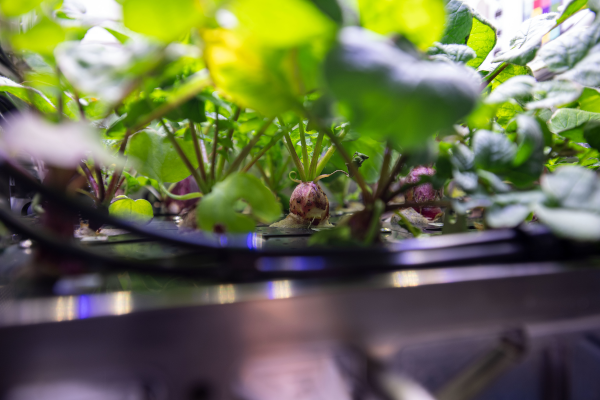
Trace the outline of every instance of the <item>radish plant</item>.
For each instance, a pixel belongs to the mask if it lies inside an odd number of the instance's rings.
[[[330,204],[320,181],[340,169],[357,185],[364,208],[313,238],[316,243],[377,243],[382,218],[396,212],[406,226],[405,210],[412,208],[428,220],[443,217],[448,229],[451,213],[459,220],[483,212],[483,228],[514,227],[526,221],[540,221],[561,235],[587,240],[600,240],[600,209],[596,203],[600,127],[599,24],[574,28],[542,46],[543,37],[579,12],[599,12],[594,1],[571,0],[560,13],[542,14],[524,22],[504,53],[493,54],[497,39],[496,29],[461,0],[338,2],[334,0],[186,0],[120,0],[119,15],[109,20],[94,20],[72,2],[40,0],[23,2],[0,1],[3,52],[0,88],[9,106],[3,112],[2,136],[4,159],[33,156],[43,182],[67,193],[86,195],[97,207],[120,217],[149,221],[151,205],[136,196],[136,190],[144,186],[159,200],[186,201],[186,226],[219,233],[252,231],[258,222],[273,223],[281,216],[282,204],[289,204],[290,214],[274,226],[329,227]],[[543,65],[552,79],[537,80],[529,65]],[[56,207],[43,201],[37,210],[51,216]]]

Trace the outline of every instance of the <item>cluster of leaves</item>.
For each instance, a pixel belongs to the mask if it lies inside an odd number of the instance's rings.
[[[341,227],[345,235],[363,231],[371,242],[382,211],[394,209],[387,202],[407,188],[392,190],[393,183],[413,165],[432,164],[438,173],[430,180],[437,187],[446,187],[455,211],[464,214],[477,207],[485,207],[487,227],[515,226],[534,216],[560,233],[580,238],[600,239],[589,221],[574,235],[559,222],[568,213],[599,213],[594,203],[576,208],[563,181],[580,175],[581,193],[594,194],[600,143],[600,23],[572,29],[542,47],[542,37],[585,7],[597,11],[595,1],[571,0],[562,13],[542,14],[524,22],[505,52],[491,56],[497,40],[496,29],[462,0],[359,0],[351,7],[335,0],[119,0],[123,14],[115,21],[94,21],[82,11],[57,0],[0,1],[2,36],[11,52],[0,78],[0,89],[17,108],[33,110],[55,124],[84,123],[95,128],[106,149],[121,158],[112,164],[84,153],[72,168],[86,178],[91,188],[87,194],[115,215],[143,219],[148,217],[149,204],[118,196],[121,189],[130,197],[145,186],[160,199],[188,200],[201,198],[197,211],[197,224],[201,229],[234,232],[253,230],[256,221],[271,222],[279,216],[291,182],[287,178],[291,167],[302,181],[317,181],[323,172],[346,169],[361,189],[366,212],[355,219],[355,228]],[[538,82],[528,65],[535,59],[544,63],[555,79]],[[172,194],[175,184],[191,177],[197,182],[198,193]],[[350,156],[356,153],[368,155],[359,171]],[[245,202],[251,216],[236,213],[240,199]],[[104,42],[85,38],[96,32],[109,39]]]

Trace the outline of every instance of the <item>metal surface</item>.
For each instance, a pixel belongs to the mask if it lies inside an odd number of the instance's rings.
[[[513,389],[514,399],[537,400],[546,375],[557,385],[561,378],[581,368],[591,375],[578,375],[578,383],[567,386],[568,396],[562,398],[589,399],[580,395],[582,388],[595,388],[596,359],[592,358],[567,369],[548,369],[540,360],[560,353],[554,345],[559,339],[575,350],[587,344],[578,338],[600,329],[600,271],[557,264],[524,265],[402,271],[375,277],[371,280],[335,285],[318,282],[270,282],[263,284],[227,285],[199,288],[184,294],[153,296],[122,292],[111,294],[17,301],[8,305],[11,312],[4,312],[0,334],[0,399],[18,388],[78,382],[94,387],[100,382],[127,382],[124,387],[148,388],[153,394],[142,398],[205,399],[236,399],[244,369],[266,360],[299,354],[316,360],[338,347],[357,346],[391,370],[410,375],[433,392],[473,359],[490,350],[507,329],[520,326],[530,336],[532,352],[517,369],[502,377],[493,390]],[[480,399],[509,399],[485,391]]]

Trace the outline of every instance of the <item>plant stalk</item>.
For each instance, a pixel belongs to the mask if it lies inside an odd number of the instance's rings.
[[[199,186],[204,194],[207,192],[206,181],[207,180],[206,175],[204,160],[200,149],[199,138],[194,123],[191,121],[189,121],[189,126],[193,141],[194,149],[198,163],[200,171],[202,182],[199,182]]]
[[[216,172],[217,180],[222,175],[224,167],[225,162],[227,157],[223,155],[218,156],[217,174]],[[241,107],[237,107],[237,108],[232,121],[235,122],[238,120],[241,113],[242,108]],[[229,129],[227,133],[227,137],[228,141],[231,141],[233,136],[234,130],[233,123],[230,129]]]
[[[216,113],[214,132],[212,147],[211,157],[210,164],[210,170],[211,182],[215,182],[216,167],[215,163],[216,163],[217,150],[218,144],[219,118],[219,107],[215,105],[215,115]]]
[[[91,172],[87,165],[83,162],[82,163],[81,161],[80,166],[94,192],[94,194],[97,198],[99,195],[99,190],[98,185]]]
[[[309,167],[309,158],[307,148],[305,133],[304,126],[302,119],[300,119],[299,124],[299,130],[301,142],[302,152],[302,158],[303,166],[305,170]]]
[[[251,167],[274,145],[282,138],[284,134],[282,130],[282,132],[273,137],[269,143],[243,168],[243,172],[248,172]]]
[[[377,189],[375,194],[375,198],[380,198],[384,192],[382,191],[385,185],[389,179],[388,175],[390,166],[392,151],[390,147],[389,142],[385,149],[380,176],[378,183]]]
[[[313,154],[309,170],[307,174],[308,180],[312,180],[316,178],[316,170],[321,151],[322,147],[323,139],[325,134],[321,128],[320,130],[315,145],[313,149]]]
[[[200,188],[202,183],[203,182],[197,170],[193,166],[174,136],[174,134],[169,128],[162,117],[159,121],[167,133],[167,137],[184,163],[186,167],[189,171],[196,181]]]
[[[234,160],[226,172],[225,177],[236,171],[255,145],[266,131],[271,124],[275,118],[270,118],[269,120],[265,121],[261,127],[252,139],[242,150]]]
[[[331,146],[327,151],[320,161],[318,163],[315,172],[315,177],[318,177],[321,173],[335,152],[336,148],[335,146]],[[339,140],[343,140],[347,133],[347,129],[342,129],[342,130],[338,136]]]
[[[283,126],[284,132],[285,143],[287,147],[291,157],[299,172],[300,178],[303,182],[306,182],[306,175],[302,164],[296,152],[289,134],[286,130],[286,126]]]

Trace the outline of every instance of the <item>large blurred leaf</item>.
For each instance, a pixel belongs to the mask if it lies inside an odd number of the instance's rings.
[[[600,120],[600,113],[596,113],[574,109],[564,108],[556,111],[552,116],[548,122],[548,127],[552,133],[563,135],[564,133],[581,127],[589,121],[592,120]]]
[[[473,139],[473,148],[475,156],[475,165],[479,168],[494,172],[501,172],[510,166],[516,154],[516,145],[508,139],[505,135],[491,132],[486,130],[478,130]]]
[[[477,55],[474,50],[469,47],[465,45],[453,44],[445,44],[435,43],[434,46],[428,49],[428,54],[432,55],[430,58],[434,60],[450,61],[460,63],[466,63],[471,60],[477,57]]]
[[[505,175],[517,186],[522,187],[528,186],[538,179],[543,170],[544,162],[544,148],[545,144],[542,130],[534,117],[523,115],[517,116],[517,134],[518,146],[516,155],[513,161],[513,168],[508,171]]]
[[[502,83],[497,85],[487,98],[485,99],[485,103],[492,104],[500,104],[512,99],[519,100],[524,100],[531,97],[531,94],[536,83],[536,79],[534,77],[526,75],[517,75],[519,76],[514,76]]]
[[[588,54],[571,69],[559,76],[560,78],[572,80],[585,86],[595,87],[600,86],[600,45],[597,45],[591,49]]]
[[[271,191],[257,178],[249,174],[241,173],[235,173],[215,185],[210,193],[202,198],[197,209],[197,221],[200,228],[207,231],[222,230],[233,233],[249,232],[255,229],[255,220],[265,223],[273,222],[282,214],[281,206]],[[251,216],[235,212],[234,205],[238,200],[244,200],[251,208]]]
[[[179,38],[186,33],[202,19],[200,2],[196,0],[123,0],[123,22],[125,26],[133,31],[149,36],[164,42],[169,42]]]
[[[579,209],[586,208],[586,203],[594,197],[594,194],[597,190],[597,178],[594,172],[584,168],[572,166],[564,166],[557,169],[554,174],[547,174],[541,182],[541,186],[544,192],[554,204],[562,207]]]
[[[541,205],[537,205],[534,209],[535,214],[539,220],[551,229],[557,236],[583,241],[596,241],[600,240],[600,215],[590,212],[566,209],[554,208],[545,207]]]
[[[479,95],[479,83],[473,79],[466,67],[444,63],[422,61],[398,49],[367,31],[356,28],[345,28],[341,33],[338,44],[329,54],[325,64],[325,77],[330,90],[340,103],[341,110],[348,116],[354,129],[364,134],[379,138],[389,137],[399,146],[412,147],[423,147],[432,134],[440,129],[448,127],[467,114],[472,110]]]
[[[4,16],[9,17],[15,17],[26,13],[32,10],[40,4],[43,0],[0,0],[0,10]]]
[[[473,23],[473,14],[470,7],[461,0],[450,0],[446,5],[446,25],[443,38],[441,40],[442,43],[449,44],[464,44],[472,29]]]
[[[129,45],[118,46],[92,42],[87,43],[71,42],[65,42],[58,47],[56,53],[57,59],[62,72],[81,94],[88,94],[96,96],[109,103],[120,101],[134,80],[152,68],[157,62],[153,47],[138,43]]]
[[[143,199],[134,200],[123,196],[112,203],[109,207],[109,214],[116,217],[141,223],[147,223],[154,217],[152,206],[147,200]]]
[[[549,70],[560,73],[565,72],[571,68],[586,56],[589,50],[600,41],[600,24],[595,24],[589,27],[574,27],[562,35],[548,43],[540,49],[539,56],[544,62]]]
[[[212,78],[216,85],[240,105],[254,109],[268,116],[275,116],[291,108],[296,104],[295,95],[298,91],[297,85],[293,85],[293,69],[288,68],[290,57],[294,56],[293,52],[282,50],[267,49],[260,46],[255,42],[243,38],[231,31],[218,29],[205,32],[204,36],[206,45],[205,56]]]
[[[161,183],[170,182],[178,182],[190,176],[191,174],[167,137],[155,131],[150,130],[146,130],[137,133],[130,139],[128,147],[128,155],[137,160],[136,169],[140,174],[152,179],[156,180]],[[198,163],[195,154],[192,140],[187,140],[184,138],[176,138],[177,141],[192,164],[197,169]]]
[[[466,44],[474,50],[476,51],[477,57],[469,61],[467,65],[474,68],[478,68],[487,57],[490,52],[495,46],[497,41],[496,32],[496,28],[491,25],[491,23],[478,14],[474,13],[471,32],[470,33]]]
[[[375,32],[385,35],[392,33],[401,34],[410,40],[418,47],[424,50],[441,39],[444,32],[445,16],[444,0],[381,0],[377,1],[365,0],[358,0],[359,9],[362,26]]]
[[[11,42],[14,48],[18,50],[27,50],[46,56],[52,56],[55,48],[58,44],[65,40],[66,34],[63,28],[57,23],[48,18],[44,17],[30,29],[23,33],[17,34],[11,38]]]
[[[571,16],[577,12],[587,7],[587,0],[570,0],[557,20],[557,25],[563,22]]]
[[[584,88],[583,92],[579,100],[579,107],[581,110],[593,112],[600,113],[600,92],[598,92],[598,89],[588,88]]]
[[[533,89],[533,93],[534,101],[527,103],[526,108],[531,109],[537,109],[550,108],[562,106],[575,102],[581,95],[583,88],[579,85],[572,82],[560,80],[551,80],[553,81],[538,82]]]
[[[321,38],[325,36],[332,36],[336,28],[336,24],[328,17],[314,4],[309,0],[233,0],[229,7],[236,16],[239,22],[239,28],[243,34],[247,34],[262,45],[288,48],[307,43],[312,40]]]
[[[44,113],[55,113],[56,109],[49,99],[41,92],[32,88],[26,87],[14,82],[9,79],[4,77],[0,77],[0,91],[12,94],[13,95],[23,101],[35,107],[40,111]]]
[[[494,62],[510,62],[510,63],[524,66],[534,58],[541,45],[542,37],[552,29],[556,24],[557,13],[545,13],[527,20],[521,25],[518,32],[510,41],[510,48],[495,57]]]

